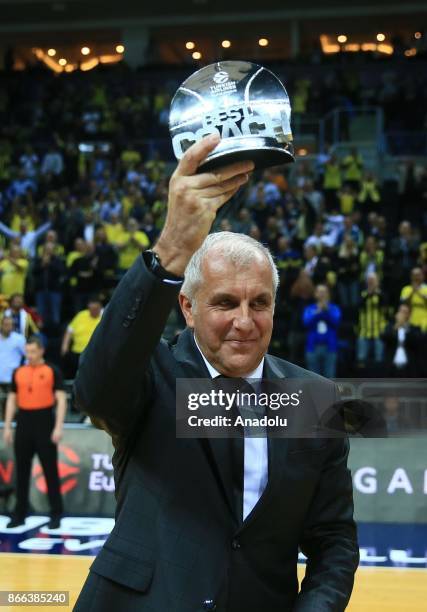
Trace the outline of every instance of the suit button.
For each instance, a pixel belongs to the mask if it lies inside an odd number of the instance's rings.
[[[204,610],[211,611],[215,611],[216,609],[216,605],[214,601],[215,600],[205,600],[202,605],[203,609]]]
[[[241,546],[240,542],[236,539],[233,539],[231,545],[233,550],[236,550],[241,548]]]

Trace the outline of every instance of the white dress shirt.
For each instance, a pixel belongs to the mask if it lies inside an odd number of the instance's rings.
[[[243,505],[243,520],[245,520],[260,498],[268,482],[268,441],[267,436],[263,437],[254,437],[244,436],[244,482]],[[249,384],[251,379],[262,380],[264,361],[264,357],[257,368],[245,378]],[[215,378],[221,375],[208,361],[205,357],[199,346],[195,337],[194,337],[196,345],[203,358],[211,378]]]

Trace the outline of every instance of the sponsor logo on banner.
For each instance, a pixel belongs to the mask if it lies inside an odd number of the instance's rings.
[[[113,473],[113,467],[110,454],[94,453],[91,455],[92,459],[92,471],[90,471],[88,488],[92,491],[99,491],[114,492],[115,488],[115,485]]]
[[[0,514],[0,552],[38,552],[70,554],[81,554],[94,555],[98,553],[114,526],[114,518],[84,517],[63,517],[59,529],[48,529],[49,516],[33,516],[27,517],[25,524],[15,528],[6,528],[9,518]]]
[[[379,488],[384,490],[388,495],[392,495],[398,492],[402,492],[408,495],[413,495],[415,487],[407,471],[402,467],[397,467],[385,481],[384,476],[379,484],[378,472],[376,468],[372,466],[364,466],[355,470],[353,476],[354,487],[356,491],[364,495],[378,494]],[[423,479],[421,493],[427,495],[427,468],[423,474]]]
[[[62,494],[66,494],[78,485],[78,476],[80,472],[80,457],[70,446],[60,445],[59,448],[58,469],[60,481],[60,489]],[[47,494],[47,484],[40,464],[36,464],[33,469],[33,476],[36,488],[42,493]]]

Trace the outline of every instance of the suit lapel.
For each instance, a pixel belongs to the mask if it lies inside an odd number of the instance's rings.
[[[200,438],[197,440],[200,444],[210,466],[215,479],[231,511],[234,517],[235,513],[232,478],[230,467],[230,446],[227,438],[214,438]],[[179,368],[177,378],[204,378],[209,382],[211,378],[205,363],[195,343],[192,330],[187,327],[179,336],[174,348],[174,352]]]

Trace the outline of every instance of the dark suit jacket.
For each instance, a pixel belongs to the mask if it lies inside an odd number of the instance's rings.
[[[207,610],[234,612],[283,612],[290,611],[331,612],[344,610],[351,594],[354,573],[358,564],[358,550],[353,508],[351,476],[347,467],[348,442],[344,440],[288,440],[276,438],[269,439],[269,480],[263,495],[242,525],[236,519],[230,492],[230,473],[226,452],[228,447],[223,439],[184,439],[176,437],[175,408],[175,382],[177,378],[209,377],[190,330],[183,331],[176,344],[170,345],[160,338],[168,315],[176,300],[179,287],[159,281],[139,257],[117,288],[82,358],[75,384],[75,393],[78,407],[91,416],[93,421],[112,435],[115,451],[113,458],[117,505],[115,527],[94,562],[75,609],[81,611],[201,612]],[[266,355],[264,378],[313,377],[327,385],[333,384],[289,363]],[[297,566],[298,546],[308,558],[306,577],[298,596]]]

